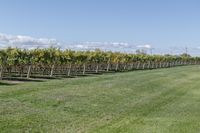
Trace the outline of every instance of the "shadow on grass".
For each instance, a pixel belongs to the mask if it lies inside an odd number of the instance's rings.
[[[98,77],[96,76],[101,75],[104,73],[89,73],[85,74],[84,75],[82,74],[76,74],[69,76],[62,76],[58,75],[57,77],[62,78],[60,79],[71,78],[78,78],[91,77]]]
[[[0,86],[8,86],[17,85],[14,83],[2,82],[0,80]]]
[[[23,78],[19,77],[21,78],[17,77],[9,77],[7,78],[3,78],[3,80],[12,81],[26,82],[44,82],[44,80],[36,79],[28,78],[30,79],[26,78],[21,77]]]
[[[44,76],[36,75],[32,75],[31,77],[33,80],[38,79],[42,79],[40,80],[45,79],[43,80],[48,79],[59,79],[56,77]]]

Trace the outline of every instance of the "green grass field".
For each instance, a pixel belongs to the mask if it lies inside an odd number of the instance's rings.
[[[2,133],[6,132],[10,133],[15,132],[57,132],[76,133],[81,132],[116,133],[120,132],[139,133],[194,133],[200,132],[200,66],[188,66],[184,67],[180,67],[165,69],[129,72],[109,74],[87,77],[76,78],[70,79],[50,80],[43,82],[29,82],[12,85],[1,83],[0,86],[0,132]]]

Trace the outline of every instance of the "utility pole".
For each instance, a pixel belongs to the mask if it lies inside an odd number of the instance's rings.
[[[185,48],[185,52],[188,56],[188,48],[187,47]]]
[[[154,48],[150,48],[150,54],[153,55],[153,52]]]

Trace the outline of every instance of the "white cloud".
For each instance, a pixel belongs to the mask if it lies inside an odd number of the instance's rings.
[[[134,46],[124,42],[84,42],[66,43],[60,42],[55,39],[41,38],[35,38],[28,36],[15,35],[11,35],[0,33],[0,48],[5,48],[10,46],[13,47],[24,48],[28,49],[41,48],[46,48],[51,46],[56,47],[58,47],[62,49],[84,50],[92,50],[99,49],[107,51],[115,51],[128,52],[132,52],[137,48]]]
[[[0,33],[0,47],[3,48],[11,46],[11,47],[26,48],[30,49],[35,48],[46,48],[51,46],[58,47],[59,47],[60,43],[56,40],[55,39],[39,38],[35,38],[28,36],[23,36],[19,35],[13,36],[15,35],[9,35]]]
[[[151,45],[145,44],[147,45],[138,45],[137,48],[150,49],[152,49]]]
[[[107,51],[116,51],[127,52],[131,52],[135,51],[136,47],[133,45],[127,43],[121,42],[74,42],[76,43],[66,44],[61,46],[64,46],[64,48],[77,50],[92,50],[99,49]]]

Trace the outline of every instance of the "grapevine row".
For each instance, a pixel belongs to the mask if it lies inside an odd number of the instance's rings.
[[[12,48],[0,49],[0,79],[7,77],[22,77],[26,76],[28,78],[32,77],[47,76],[47,77],[60,76],[66,77],[80,75],[109,72],[125,71],[138,70],[152,69],[172,67],[186,65],[193,65],[200,64],[200,57],[192,57],[185,54],[180,56],[174,55],[156,55],[136,54],[132,54],[116,52],[110,52],[112,51],[107,52],[99,50],[91,51],[80,51],[66,50],[62,50],[55,48],[39,49],[35,49],[31,50],[25,49]]]

